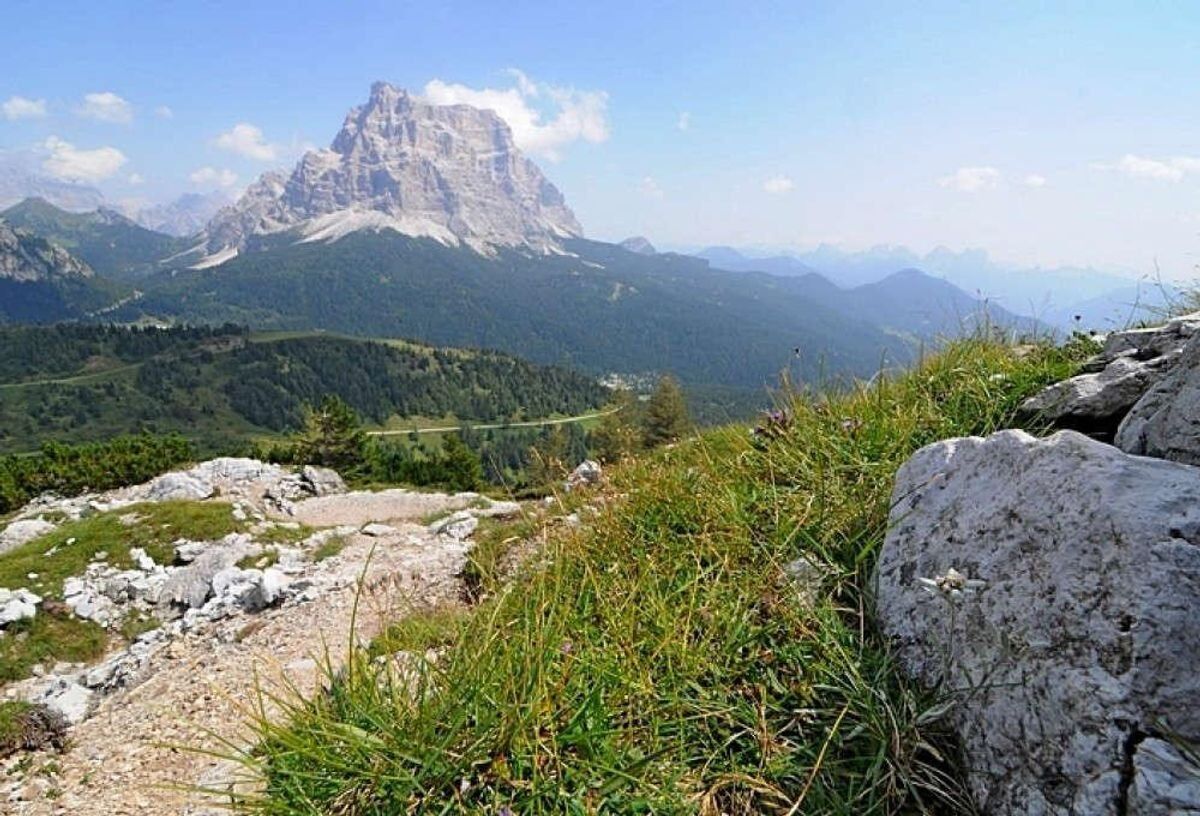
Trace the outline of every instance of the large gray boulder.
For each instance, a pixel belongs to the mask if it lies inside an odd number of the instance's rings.
[[[877,615],[904,669],[928,686],[942,690],[954,703],[948,715],[961,740],[973,793],[986,814],[1194,814],[1200,812],[1200,786],[1194,784],[1197,771],[1171,744],[1172,739],[1200,740],[1200,468],[1135,456],[1068,430],[1041,441],[1019,431],[1005,431],[989,437],[948,440],[919,450],[897,473],[891,524],[881,555],[877,583]]]
[[[1200,333],[1196,333],[1189,341],[1169,371],[1137,401],[1120,425],[1115,438],[1115,444],[1126,452],[1200,465]]]
[[[1106,339],[1102,351],[1084,365],[1084,373],[1049,386],[1027,400],[1021,407],[1025,415],[1043,420],[1055,426],[1079,430],[1106,439],[1112,439],[1123,419],[1139,400],[1173,370],[1189,340],[1200,332],[1200,312],[1175,318],[1162,326],[1111,333]]]

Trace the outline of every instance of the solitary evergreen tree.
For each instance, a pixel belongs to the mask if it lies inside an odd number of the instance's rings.
[[[643,430],[643,437],[646,447],[652,447],[677,441],[688,432],[691,426],[690,418],[681,387],[674,377],[667,375],[660,379],[646,406]]]
[[[458,435],[452,434],[445,437],[439,459],[444,480],[449,488],[460,491],[469,491],[477,489],[483,481],[483,468],[480,458],[463,441]]]
[[[639,424],[640,407],[634,394],[629,389],[620,389],[615,392],[612,403],[591,436],[589,445],[592,453],[604,463],[613,463],[631,455],[641,448],[643,440]]]
[[[336,395],[326,395],[318,407],[307,409],[304,430],[298,443],[297,452],[300,461],[334,468],[339,471],[352,471],[362,466],[366,455],[367,439],[357,415],[351,407]]]

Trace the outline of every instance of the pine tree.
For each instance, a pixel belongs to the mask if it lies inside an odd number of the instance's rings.
[[[619,389],[614,393],[614,397],[605,414],[589,438],[589,447],[593,455],[605,463],[614,463],[633,454],[642,447],[642,432],[639,427],[640,421],[640,406],[634,394],[629,389]]]
[[[444,439],[439,458],[443,478],[450,489],[461,491],[475,491],[481,484],[484,476],[482,463],[478,455],[471,450],[457,434],[449,434]]]
[[[646,447],[652,447],[677,441],[687,433],[691,426],[691,421],[681,387],[674,377],[667,375],[661,378],[647,404],[643,424],[643,439]]]
[[[366,458],[367,438],[362,429],[359,418],[353,409],[336,395],[327,395],[317,408],[306,410],[305,426],[297,445],[297,454],[300,461],[333,468],[341,472],[350,472],[362,466]]]

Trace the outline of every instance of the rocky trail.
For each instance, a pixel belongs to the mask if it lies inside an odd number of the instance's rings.
[[[230,502],[230,512],[260,518],[257,528],[300,523],[321,530],[310,537],[316,545],[336,534],[345,545],[337,555],[312,562],[287,551],[276,567],[260,570],[225,567],[209,576],[202,602],[99,664],[61,667],[1,690],[6,697],[20,697],[60,707],[73,724],[65,752],[19,753],[5,761],[0,781],[0,812],[16,814],[205,814],[225,812],[211,791],[229,790],[246,773],[236,762],[218,755],[248,744],[247,726],[260,702],[274,694],[312,693],[326,677],[326,659],[336,669],[344,660],[353,637],[367,643],[385,624],[415,609],[461,603],[461,573],[479,517],[512,517],[522,510],[516,503],[492,501],[474,494],[452,495],[406,491],[347,492],[330,481],[324,495],[292,500],[279,497],[279,473],[256,462],[250,480],[194,485],[193,474],[171,474],[134,490],[132,498],[145,499],[148,490],[174,498],[181,492],[208,500]],[[163,583],[169,588],[215,553],[244,551],[246,541],[232,540],[191,547],[203,551],[189,566],[173,567]],[[281,588],[263,604],[247,602],[278,582]]]

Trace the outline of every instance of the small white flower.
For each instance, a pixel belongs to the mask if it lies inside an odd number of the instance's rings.
[[[986,585],[985,580],[969,578],[951,566],[944,574],[932,578],[918,577],[917,581],[923,590],[934,595],[941,595],[954,599],[961,598],[964,594],[980,589]]]

